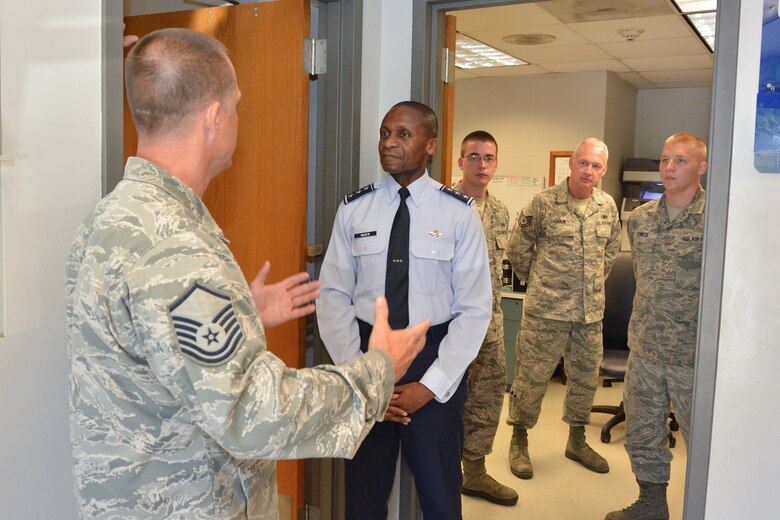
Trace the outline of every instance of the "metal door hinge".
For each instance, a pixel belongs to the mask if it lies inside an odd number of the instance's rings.
[[[442,81],[445,83],[450,83],[454,82],[455,78],[455,51],[454,51],[445,47],[442,50]]]
[[[320,512],[319,508],[306,504],[303,508],[299,510],[298,516],[298,520],[320,520]]]
[[[315,79],[318,74],[326,73],[327,57],[327,39],[316,39],[306,38],[304,42],[304,71],[310,74],[311,79]]]

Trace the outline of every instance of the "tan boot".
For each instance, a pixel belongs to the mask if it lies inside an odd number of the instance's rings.
[[[465,458],[462,459],[463,467],[463,486],[461,491],[463,495],[478,497],[499,505],[512,506],[516,504],[518,500],[518,495],[516,491],[506,486],[501,484],[487,474],[485,467],[485,457],[472,461]]]
[[[524,479],[531,479],[533,475],[533,470],[528,451],[528,443],[527,430],[520,426],[515,425],[513,428],[513,435],[510,443],[509,454],[509,458],[510,468],[513,474],[519,478]]]
[[[565,456],[570,459],[580,463],[588,469],[598,473],[605,473],[609,472],[609,466],[607,461],[590,447],[585,441],[584,426],[570,426],[570,432],[565,452]]]
[[[666,495],[667,483],[653,483],[638,481],[640,489],[639,499],[630,506],[620,511],[612,512],[606,515],[605,520],[669,520],[669,513]]]

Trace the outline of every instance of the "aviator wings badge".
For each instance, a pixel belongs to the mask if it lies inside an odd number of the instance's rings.
[[[434,238],[439,238],[445,235],[440,231],[435,229],[433,230],[428,230],[427,233],[428,234]]]

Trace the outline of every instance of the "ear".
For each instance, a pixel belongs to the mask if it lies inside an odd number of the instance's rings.
[[[427,154],[431,156],[434,155],[438,147],[438,138],[430,138],[427,143],[426,146],[426,150]]]
[[[221,103],[218,101],[214,101],[207,105],[207,107],[203,109],[203,114],[202,118],[204,130],[209,140],[214,140],[218,135],[221,128],[222,121],[221,116],[222,112]]]
[[[457,162],[458,166],[462,171],[463,169],[464,157],[459,157]]]
[[[699,176],[703,176],[706,172],[708,167],[707,161],[703,161],[699,163],[698,168],[698,174]]]

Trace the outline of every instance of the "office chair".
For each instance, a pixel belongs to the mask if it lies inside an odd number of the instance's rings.
[[[605,283],[605,307],[603,323],[603,340],[604,352],[599,374],[603,376],[602,387],[611,387],[613,383],[624,381],[629,351],[627,343],[628,337],[628,328],[636,285],[634,276],[631,252],[620,251],[608,278]],[[611,431],[613,427],[625,421],[625,413],[622,400],[619,405],[594,405],[591,411],[595,413],[604,413],[614,415],[604,425],[601,432],[601,441],[608,444],[611,440]],[[671,432],[680,429],[673,413],[670,413],[670,430],[669,438],[671,448],[677,443]]]

